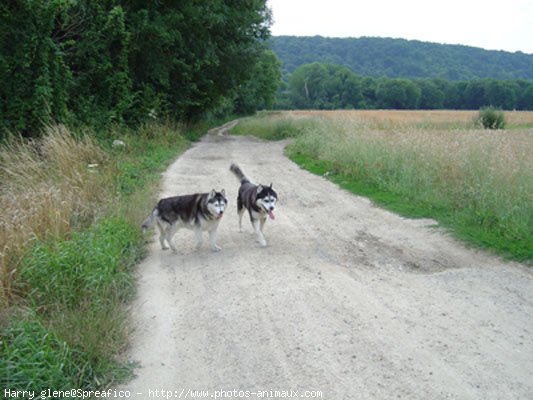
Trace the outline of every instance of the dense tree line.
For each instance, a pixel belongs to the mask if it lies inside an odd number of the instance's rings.
[[[134,123],[155,117],[193,121],[208,112],[222,108],[239,111],[271,106],[281,73],[279,61],[267,48],[265,41],[269,35],[270,13],[265,0],[182,0],[176,1],[106,0],[102,1],[80,0],[11,0],[0,3],[0,123],[0,127],[31,135],[42,123],[50,121],[79,121],[90,124],[121,123]]]
[[[301,65],[316,62],[342,65],[363,76],[401,78],[439,78],[447,80],[467,80],[488,78],[501,79],[520,79],[533,80],[533,54],[515,53],[500,51],[492,51],[461,45],[448,45],[400,39],[382,38],[327,38],[318,36],[310,37],[277,36],[270,39],[273,50],[283,63],[283,72],[285,77]]]
[[[326,109],[378,108],[383,109],[478,109],[484,106],[492,106],[506,109],[533,110],[533,82],[525,80],[509,80],[479,79],[467,81],[453,81],[438,79],[375,78],[362,76],[354,73],[346,67],[332,64],[314,63],[299,66],[282,86],[278,94],[277,108]]]

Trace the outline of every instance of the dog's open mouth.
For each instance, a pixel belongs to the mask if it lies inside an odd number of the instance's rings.
[[[274,213],[270,210],[269,212],[268,210],[268,215],[270,219],[274,220],[275,218],[275,217]]]

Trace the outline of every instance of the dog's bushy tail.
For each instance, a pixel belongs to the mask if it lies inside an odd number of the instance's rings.
[[[234,174],[239,180],[241,184],[247,182],[249,182],[248,178],[247,178],[239,167],[239,166],[233,163],[232,163],[230,167],[230,171],[234,173]]]
[[[142,231],[143,233],[149,228],[153,226],[154,226],[156,216],[158,215],[157,207],[156,207],[144,221],[141,226]]]

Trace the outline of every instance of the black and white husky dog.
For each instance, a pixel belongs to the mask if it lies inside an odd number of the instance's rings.
[[[249,213],[251,222],[256,234],[258,241],[264,248],[267,244],[263,234],[263,229],[267,216],[273,220],[275,219],[274,212],[278,196],[276,192],[272,189],[272,183],[268,186],[259,184],[260,185],[252,184],[242,171],[235,163],[230,166],[230,171],[234,173],[241,185],[238,192],[237,204],[239,219],[239,228],[242,232],[242,217],[246,208]]]
[[[187,195],[177,196],[161,199],[151,213],[146,219],[141,226],[144,231],[155,224],[160,232],[159,240],[163,250],[168,249],[166,242],[175,254],[178,251],[172,238],[178,229],[183,227],[191,229],[195,232],[198,249],[202,244],[202,231],[208,231],[210,246],[212,251],[218,251],[221,249],[216,243],[216,232],[227,204],[224,188],[218,193],[214,189],[209,193],[202,193]]]

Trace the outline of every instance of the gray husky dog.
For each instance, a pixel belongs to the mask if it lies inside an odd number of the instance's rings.
[[[210,246],[212,251],[218,251],[221,249],[216,243],[216,232],[227,204],[224,188],[218,193],[214,189],[209,193],[202,193],[187,195],[177,196],[161,199],[151,213],[142,224],[143,233],[148,228],[156,224],[160,234],[159,240],[163,250],[168,249],[166,242],[175,254],[177,249],[172,238],[180,227],[191,229],[195,232],[198,249],[202,244],[202,231],[208,231]]]
[[[263,229],[267,216],[273,220],[275,219],[274,212],[278,198],[277,194],[272,188],[272,183],[268,186],[259,184],[260,185],[252,184],[239,167],[235,164],[231,164],[230,171],[234,173],[241,185],[238,193],[237,204],[239,219],[239,228],[242,232],[242,217],[246,209],[248,210],[251,222],[256,234],[257,240],[264,248],[267,244],[263,234]]]

